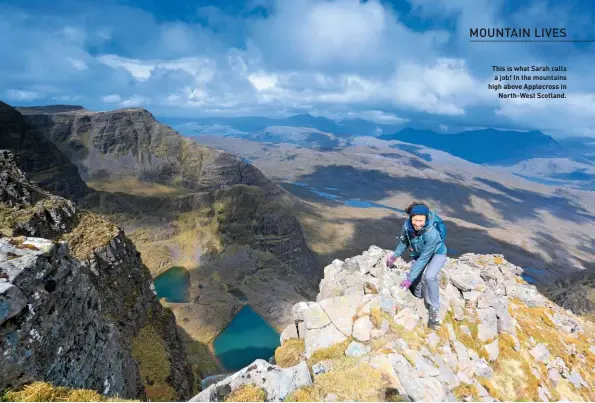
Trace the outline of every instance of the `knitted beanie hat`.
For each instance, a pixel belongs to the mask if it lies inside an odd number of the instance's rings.
[[[424,205],[417,205],[413,207],[410,212],[410,216],[419,215],[428,215],[429,213],[429,208]]]

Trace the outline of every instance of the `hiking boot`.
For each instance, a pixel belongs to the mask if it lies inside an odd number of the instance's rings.
[[[429,314],[428,325],[429,328],[434,329],[438,327],[440,327],[440,314],[439,309],[433,308],[429,308],[428,311]]]

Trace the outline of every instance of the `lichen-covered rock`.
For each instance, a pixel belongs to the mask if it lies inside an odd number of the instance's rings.
[[[191,399],[192,402],[211,402],[224,401],[227,396],[234,391],[244,385],[253,385],[264,390],[265,394],[265,401],[281,401],[290,393],[299,388],[311,385],[312,381],[308,367],[305,361],[301,361],[298,365],[288,368],[282,368],[270,364],[263,360],[259,359],[248,366],[221,381],[216,384],[212,385]]]
[[[351,357],[361,357],[365,355],[370,352],[370,347],[358,342],[351,342],[347,348],[345,352],[346,356]]]
[[[0,325],[9,319],[20,313],[27,305],[27,299],[19,289],[13,285],[5,281],[0,281]]]

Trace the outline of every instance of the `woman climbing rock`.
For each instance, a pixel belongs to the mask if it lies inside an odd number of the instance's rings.
[[[440,217],[429,209],[425,203],[414,202],[405,210],[409,217],[404,224],[399,239],[400,241],[394,252],[387,260],[387,266],[391,267],[397,258],[401,256],[405,250],[409,249],[412,260],[410,270],[407,276],[399,285],[403,288],[408,288],[418,298],[424,298],[429,315],[428,327],[435,328],[440,325],[439,307],[440,309],[438,275],[447,259],[447,249],[444,242],[446,232],[446,228]]]

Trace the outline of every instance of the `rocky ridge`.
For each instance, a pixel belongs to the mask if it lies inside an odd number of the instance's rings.
[[[135,247],[120,228],[91,213],[78,210],[72,202],[50,194],[28,181],[18,167],[11,152],[0,151],[0,205],[2,234],[0,242],[0,389],[17,389],[33,381],[42,380],[58,386],[92,389],[105,395],[156,400],[181,400],[191,397],[193,390],[193,374],[186,357],[185,347],[177,331],[173,314],[161,306],[157,298],[149,271],[143,264]]]
[[[275,353],[276,365],[258,362],[202,391],[192,401],[223,401],[227,395],[248,385],[254,385],[264,390],[267,401],[358,401],[362,400],[391,401],[407,400],[416,401],[594,401],[595,368],[594,326],[553,303],[521,278],[522,269],[506,261],[502,255],[480,255],[469,253],[448,261],[440,273],[441,315],[443,325],[435,331],[427,328],[427,311],[424,302],[398,286],[410,266],[400,257],[390,269],[385,264],[391,251],[372,246],[360,255],[342,261],[337,259],[325,268],[316,301],[302,301],[293,307],[295,323],[288,326],[281,335],[281,345]],[[288,370],[299,377],[301,386],[292,382],[293,377],[267,377],[266,373],[277,373]]]
[[[81,179],[77,168],[53,143],[45,138],[41,133],[28,123],[18,111],[9,105],[0,101],[0,142],[2,149],[9,149],[19,160],[21,169],[27,173],[29,180],[35,183],[43,189],[53,194],[74,200],[81,200],[89,190],[86,185]]]
[[[255,249],[272,253],[281,261],[307,277],[319,279],[314,256],[305,243],[299,222],[289,211],[292,200],[286,191],[266,178],[260,170],[229,153],[196,143],[157,121],[151,113],[144,109],[132,108],[101,112],[73,108],[18,108],[23,119],[54,145],[76,165],[83,179],[98,191],[86,199],[85,207],[101,214],[112,215],[119,225],[126,226],[139,233],[145,230],[154,233],[150,241],[141,234],[131,234],[137,246],[144,252],[154,254],[157,249],[160,256],[147,262],[154,275],[163,270],[175,255],[186,254],[172,245],[165,245],[170,236],[171,224],[182,216],[216,208],[225,210],[226,222],[219,227],[223,244],[237,243],[246,244]],[[151,197],[132,197],[142,194],[136,186],[153,185]],[[215,249],[201,244],[203,254]]]

